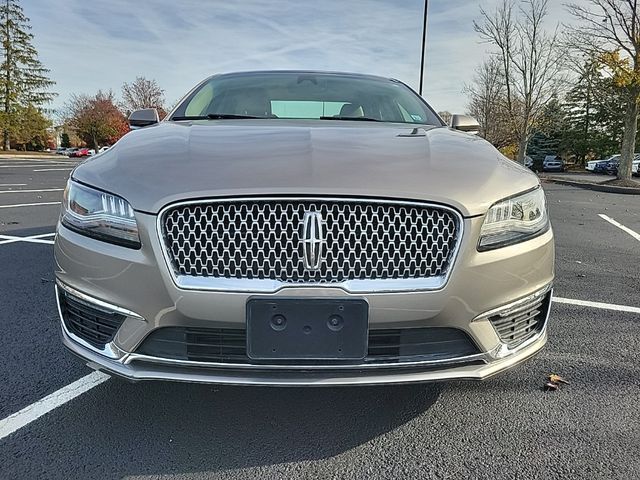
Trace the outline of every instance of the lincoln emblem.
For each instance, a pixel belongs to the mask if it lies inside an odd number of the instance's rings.
[[[319,269],[321,264],[325,240],[324,226],[322,217],[320,213],[308,211],[304,213],[303,220],[302,242],[303,248],[303,260],[305,269],[311,271],[315,271]]]

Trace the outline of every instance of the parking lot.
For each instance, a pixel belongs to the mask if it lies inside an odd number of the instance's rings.
[[[157,382],[128,383],[92,372],[61,346],[54,295],[52,245],[64,184],[75,162],[63,157],[56,159],[0,159],[0,287],[2,295],[0,357],[0,479],[27,478],[183,478],[343,478],[358,479],[381,478],[545,478],[623,479],[640,478],[640,361],[640,197],[596,192],[548,183],[545,187],[556,237],[556,276],[549,344],[540,355],[513,370],[483,382],[450,382],[410,386],[312,389],[208,386]],[[571,382],[554,393],[541,390],[547,373],[558,373]]]

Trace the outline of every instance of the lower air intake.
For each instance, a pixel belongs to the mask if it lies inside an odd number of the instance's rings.
[[[501,312],[488,318],[492,324],[501,341],[510,347],[514,347],[524,342],[542,330],[550,306],[551,296],[551,291],[544,294],[534,296],[528,301]]]
[[[59,303],[63,321],[68,331],[83,340],[92,345],[100,348],[112,341],[117,331],[125,320],[126,316],[96,306],[84,301],[59,288]]]
[[[430,327],[424,328],[390,329],[370,330],[368,341],[368,354],[363,363],[396,363],[408,361],[445,360],[458,358],[481,353],[467,334],[459,329],[449,328]],[[147,337],[136,351],[136,353],[155,357],[204,362],[247,364],[251,362],[246,353],[246,331],[242,329],[225,329],[178,327],[165,327],[156,330]],[[304,361],[296,361],[295,364],[304,364]]]

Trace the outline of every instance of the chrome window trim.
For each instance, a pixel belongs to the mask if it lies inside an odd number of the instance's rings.
[[[285,288],[338,288],[352,294],[434,291],[442,290],[446,285],[454,268],[464,235],[464,217],[455,209],[449,206],[428,202],[396,200],[361,197],[294,196],[281,195],[283,196],[250,196],[215,198],[174,202],[163,207],[157,215],[156,226],[158,239],[167,270],[174,284],[178,289],[206,291],[258,293],[274,293]],[[187,205],[204,205],[222,203],[244,202],[246,201],[307,201],[330,202],[356,202],[380,204],[410,206],[445,210],[453,214],[457,224],[458,234],[448,268],[445,275],[418,279],[370,280],[354,280],[332,283],[291,283],[268,279],[238,279],[199,277],[179,275],[174,271],[163,230],[163,222],[166,212],[174,208]]]

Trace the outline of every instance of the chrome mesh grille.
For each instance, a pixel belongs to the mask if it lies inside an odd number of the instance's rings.
[[[331,283],[352,280],[416,279],[444,276],[449,268],[458,239],[458,216],[448,209],[410,204],[344,200],[267,200],[255,199],[178,205],[166,211],[161,221],[166,249],[175,274],[181,276],[248,279],[268,279],[291,283]],[[324,245],[322,258],[318,270],[305,269],[302,239],[302,224],[305,212],[319,212],[324,222]]]

